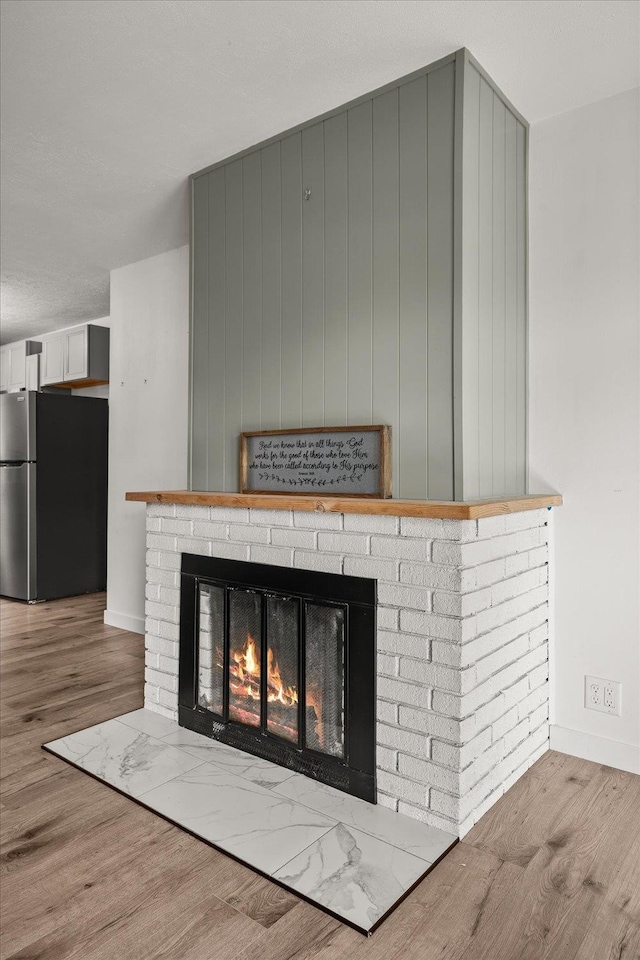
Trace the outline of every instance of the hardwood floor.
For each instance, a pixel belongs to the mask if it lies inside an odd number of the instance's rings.
[[[638,960],[640,956],[640,777],[550,751],[521,779],[368,939],[186,834],[40,748],[42,743],[142,706],[143,638],[102,624],[103,594],[31,606],[1,601],[1,714],[2,728],[0,956],[5,960],[382,960]]]

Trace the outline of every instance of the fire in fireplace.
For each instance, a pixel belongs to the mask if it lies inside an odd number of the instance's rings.
[[[375,801],[375,581],[232,561],[183,555],[182,564],[179,720],[182,725],[324,781],[369,800]]]

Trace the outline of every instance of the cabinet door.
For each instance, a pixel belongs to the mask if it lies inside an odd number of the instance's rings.
[[[17,390],[25,388],[25,372],[26,344],[24,341],[16,344],[9,345],[9,355],[8,390]]]
[[[41,384],[45,385],[61,383],[64,379],[64,338],[62,334],[58,336],[53,336],[43,340],[42,345],[41,376]]]
[[[5,392],[8,388],[9,376],[9,351],[8,347],[2,347],[0,350],[0,390]]]
[[[64,380],[76,380],[88,377],[88,329],[86,325],[70,331],[65,334],[65,359]]]
[[[34,353],[33,355],[27,356],[25,362],[25,387],[27,391],[37,391],[39,388],[39,373],[40,355]]]

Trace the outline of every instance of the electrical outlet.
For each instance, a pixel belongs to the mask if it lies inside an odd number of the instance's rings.
[[[585,676],[585,708],[619,716],[621,712],[621,683],[594,677]]]

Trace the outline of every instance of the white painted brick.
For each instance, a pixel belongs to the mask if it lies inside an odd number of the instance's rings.
[[[217,522],[200,520],[202,521],[195,521],[193,528],[193,536],[209,540],[226,540],[228,536],[228,524]]]
[[[524,654],[529,652],[529,642],[528,633],[501,647],[496,651],[477,661],[475,665],[477,680],[478,684],[495,673],[502,667],[509,665],[522,657]]]
[[[546,544],[529,551],[528,556],[529,569],[548,564],[549,554],[548,545]]]
[[[429,787],[435,787],[454,793],[459,791],[459,773],[438,765],[431,761],[417,758],[399,751],[398,762],[398,770],[400,774]]]
[[[149,600],[156,601],[160,600],[160,586],[157,584],[151,582],[147,582],[145,586],[145,598]]]
[[[527,695],[528,689],[528,678],[521,665],[518,671],[522,674],[516,682],[506,687],[503,692],[505,709],[506,711],[521,701]]]
[[[289,548],[260,545],[250,545],[250,559],[252,562],[263,563],[280,566],[289,567],[293,567],[293,550]]]
[[[460,798],[433,788],[430,792],[430,809],[437,813],[440,813],[453,820],[458,820],[460,812]]]
[[[549,673],[548,664],[546,661],[542,663],[537,667],[531,670],[527,678],[529,689],[532,690],[536,689],[539,685],[548,680]]]
[[[454,719],[461,720],[465,716],[471,714],[471,709],[465,711],[466,703],[460,695],[437,690],[433,690],[431,707],[435,712],[444,714]]]
[[[492,558],[505,557],[514,554],[530,550],[545,542],[546,536],[538,526],[534,528],[520,531],[495,538],[489,541],[482,541],[490,545]]]
[[[475,617],[463,619],[448,617],[436,614],[418,612],[411,610],[400,610],[400,624],[401,630],[411,633],[417,633],[439,639],[454,640],[458,642],[463,642],[475,635]]]
[[[536,526],[540,527],[548,524],[549,512],[546,507],[535,510],[521,511],[505,516],[507,533],[518,531]]]
[[[496,722],[500,717],[504,715],[508,708],[506,703],[504,694],[498,693],[496,696],[474,712],[477,728],[480,730]]]
[[[146,513],[148,517],[174,517],[176,514],[176,504],[157,504],[147,504],[147,508]]]
[[[178,678],[178,661],[172,658],[160,656],[158,658],[158,670],[167,675],[174,675]]]
[[[431,660],[437,663],[452,667],[461,667],[461,653],[464,648],[457,643],[434,639],[431,642]]]
[[[529,558],[530,552],[522,552],[504,558],[506,576],[511,577],[521,573],[529,569]]]
[[[549,690],[546,681],[539,686],[521,700],[517,707],[519,719],[530,716],[536,712],[540,706],[544,705],[548,709]]]
[[[398,806],[398,800],[392,796],[388,795],[383,792],[378,788],[377,793],[377,803],[380,805],[397,812]]]
[[[504,749],[504,755],[509,754],[529,736],[530,730],[530,718],[527,716],[516,724],[513,728],[506,733],[503,739]]]
[[[147,566],[159,567],[160,563],[161,552],[154,550],[148,550],[147,548],[145,555],[145,562]]]
[[[294,528],[282,528],[276,527],[271,530],[271,541],[273,545],[278,546],[291,547],[306,550],[315,550],[317,547],[317,535],[315,531],[292,529]]]
[[[427,794],[427,787],[423,784],[414,782],[409,778],[403,777],[397,774],[384,771],[378,771],[377,776],[377,785],[379,789],[386,793],[402,799],[412,801],[415,803],[422,804],[426,802]]]
[[[545,624],[548,611],[546,605],[541,605],[533,610],[464,644],[461,648],[461,665],[467,665],[475,662],[519,636],[528,633],[530,638],[530,630],[537,627],[540,623]],[[529,644],[531,648],[531,638]]]
[[[145,681],[156,686],[161,690],[167,690],[176,693],[178,688],[178,677],[170,674],[167,674],[147,668],[145,670]]]
[[[148,550],[169,551],[176,551],[176,538],[172,536],[150,533],[146,537],[146,546]]]
[[[159,598],[164,603],[178,607],[180,603],[180,590],[173,587],[165,586],[164,585],[159,587]]]
[[[233,542],[221,541],[216,540],[211,544],[212,556],[223,559],[228,559],[245,561],[249,559],[249,549],[248,545]]]
[[[485,588],[480,590],[463,594],[450,592],[436,591],[433,596],[433,612],[449,616],[466,617],[485,609],[492,604],[492,588]]]
[[[531,590],[527,593],[513,598],[489,609],[479,612],[476,616],[478,636],[479,635],[516,618],[547,601],[548,593],[548,588],[544,585]]]
[[[177,549],[178,553],[186,553],[203,556],[211,556],[211,542],[207,540],[197,539],[191,538],[179,538],[177,542]],[[220,546],[225,546],[221,542]]]
[[[160,622],[154,619],[147,616],[145,620],[145,634],[150,635],[157,635],[159,630],[159,626]]]
[[[463,578],[468,574],[475,573],[475,588],[480,588],[491,585],[500,581],[505,575],[505,562],[504,558],[499,558],[479,565],[469,570],[463,571]]]
[[[161,638],[177,642],[179,639],[179,627],[177,623],[170,623],[162,621],[159,625],[158,633]]]
[[[249,543],[270,543],[271,537],[271,531],[269,527],[258,526],[253,524],[229,524],[229,539],[232,541],[239,541]]]
[[[343,561],[342,557],[335,555],[324,555],[317,553],[311,553],[295,550],[294,555],[294,567],[302,569],[319,571],[338,574],[342,573]]]
[[[536,729],[542,724],[549,720],[549,703],[546,701],[529,715],[529,723],[531,731],[532,730]]]
[[[365,577],[390,581],[397,580],[398,576],[398,565],[396,561],[379,559],[370,557],[345,557],[343,567],[345,575]]]
[[[318,533],[318,550],[323,551],[344,554],[348,554],[365,555],[369,553],[369,536],[350,533],[335,533],[322,531]]]
[[[344,514],[344,531],[351,532],[369,534],[398,535],[399,530],[399,518],[390,516],[361,515],[357,514]]]
[[[456,568],[429,563],[422,563],[400,562],[400,581],[412,585],[451,590],[459,590],[461,586],[461,571]]]
[[[432,559],[434,563],[463,567],[484,563],[494,558],[491,540],[464,543],[451,541],[436,541],[432,545]]]
[[[175,624],[179,623],[179,611],[177,607],[172,605],[156,601],[147,600],[145,604],[145,614],[149,617]]]
[[[399,627],[399,610],[392,607],[386,607],[379,604],[377,608],[377,625],[379,630],[388,630],[397,631]]]
[[[399,710],[397,704],[379,699],[377,701],[377,718],[379,721],[391,724],[398,724],[398,714]]]
[[[431,756],[435,762],[452,769],[458,771],[465,767],[479,757],[492,744],[491,728],[486,728],[471,740],[463,745],[458,745],[434,739],[431,744]]]
[[[402,655],[424,660],[430,660],[430,642],[427,638],[401,633],[378,630],[377,639],[377,650],[396,655]]]
[[[177,713],[177,692],[172,692],[159,688],[158,691],[158,701],[160,705],[171,709]]]
[[[377,694],[382,698],[411,706],[416,706],[428,709],[430,707],[429,698],[429,691],[425,689],[422,685],[405,682],[398,679],[383,677],[379,677],[377,684]]]
[[[145,638],[145,644],[146,650],[154,654],[160,655],[177,660],[179,647],[177,642],[153,635],[147,634]]]
[[[431,591],[423,588],[395,583],[380,582],[378,586],[378,602],[398,607],[402,607],[424,612],[431,611]]]
[[[464,720],[458,720],[429,711],[407,706],[399,705],[399,724],[404,727],[422,732],[433,737],[438,737],[459,743],[469,738],[474,734],[476,727],[476,720],[475,715]]]
[[[504,515],[477,519],[477,535],[479,539],[485,539],[506,534],[506,519]]]
[[[163,551],[159,553],[157,565],[161,568],[166,570],[179,571],[181,566],[181,558],[179,553]]]
[[[452,520],[432,518],[420,518],[402,517],[400,528],[401,536],[417,537],[434,540],[435,539],[454,540],[462,542],[474,540],[477,535],[476,521],[470,520]]]
[[[389,676],[394,677],[398,675],[398,657],[389,655],[388,654],[378,653],[377,658],[377,670],[379,675],[384,676]]]
[[[160,715],[164,716],[170,719],[177,721],[177,709],[169,709],[161,705],[156,703],[152,703],[148,704],[145,703],[145,707],[147,707]]]
[[[210,515],[210,509],[208,506],[196,505],[176,505],[175,517],[182,519],[193,520],[209,519]]]
[[[377,742],[386,747],[425,759],[429,759],[430,753],[429,738],[420,734],[394,726],[378,723],[377,728]]]
[[[158,699],[158,695],[159,691],[157,686],[145,682],[144,691],[144,696],[145,706],[153,703],[157,703]]]
[[[490,590],[493,605],[496,605],[532,590],[541,585],[540,580],[539,571],[534,569],[504,580],[500,583],[493,585]]]
[[[293,513],[289,510],[280,510],[262,509],[250,508],[250,523],[257,524],[286,527],[291,526],[293,521]]]
[[[428,825],[457,835],[458,831],[456,822],[434,812],[424,807],[419,807],[406,801],[400,801],[398,805],[398,812],[404,815]]]
[[[161,518],[146,517],[146,533],[161,533]]]
[[[531,650],[542,644],[548,641],[549,626],[546,618],[545,621],[529,632],[529,644]]]
[[[145,651],[145,666],[154,669],[159,669],[160,657],[156,654],[150,653],[149,651]]]
[[[314,530],[343,530],[343,515],[339,513],[316,511],[294,511],[293,518],[294,527],[308,528]]]
[[[147,566],[147,582],[173,588],[178,588],[180,583],[180,578],[178,572],[171,570],[163,570],[158,567]]]
[[[396,772],[397,766],[397,751],[386,747],[378,743],[376,746],[376,763],[377,767],[392,773]]]
[[[218,506],[210,507],[210,519],[215,522],[222,523],[230,522],[237,523],[249,523],[249,512],[248,508],[232,507]]]
[[[371,536],[371,556],[404,560],[417,560],[428,562],[430,558],[431,546],[430,541],[415,539],[400,539],[392,537]]]
[[[193,531],[193,524],[191,520],[183,519],[167,518],[161,520],[161,530],[163,534],[186,536],[190,536]]]
[[[440,664],[426,662],[401,656],[399,674],[401,678],[411,680],[442,690],[459,693],[471,688],[475,683],[475,667],[470,667],[466,672],[449,668]]]
[[[492,724],[491,728],[493,741],[496,742],[504,737],[508,732],[516,727],[520,719],[518,704],[502,715]]]
[[[491,771],[491,785],[492,789],[499,781],[495,769],[505,753],[504,741],[502,740],[493,744],[490,748],[486,750],[471,764],[459,774],[458,789],[461,796],[465,794]]]

